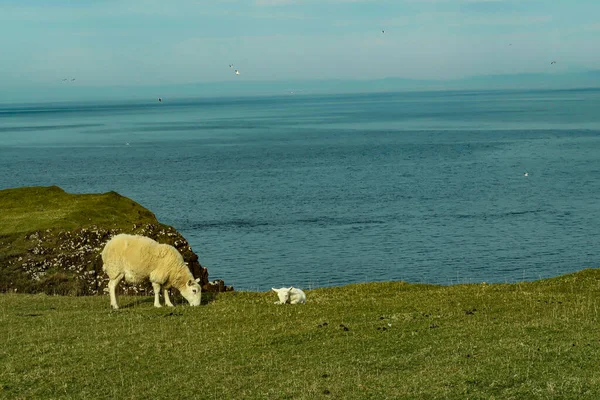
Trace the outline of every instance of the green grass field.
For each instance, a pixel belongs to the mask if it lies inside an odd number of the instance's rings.
[[[449,286],[417,285],[399,282],[362,284],[307,291],[307,305],[275,305],[276,293],[229,292],[221,294],[199,307],[154,308],[148,297],[121,297],[119,311],[110,311],[108,296],[82,297],[0,294],[0,397],[8,399],[160,399],[164,398],[233,399],[393,399],[397,398],[504,399],[596,399],[600,397],[600,331],[598,324],[600,270],[588,270],[552,279],[520,284],[476,284]]]

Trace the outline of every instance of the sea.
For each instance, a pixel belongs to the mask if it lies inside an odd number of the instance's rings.
[[[153,211],[160,221],[173,226],[188,240],[212,279],[222,279],[237,290],[263,291],[290,285],[306,289],[376,281],[400,281],[439,284],[518,282],[549,277],[600,266],[600,89],[570,90],[448,91],[321,95],[298,93],[279,96],[130,100],[14,104],[0,103],[0,188],[58,185],[69,193],[97,193],[116,191]]]

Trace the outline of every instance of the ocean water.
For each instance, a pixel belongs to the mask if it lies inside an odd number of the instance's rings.
[[[55,184],[72,193],[117,191],[152,210],[160,221],[176,227],[188,240],[213,279],[222,279],[237,289],[260,290],[286,285],[308,288],[372,281],[400,280],[444,284],[475,282],[509,282],[544,278],[600,265],[600,90],[392,93],[318,96],[296,95],[273,97],[205,99],[171,99],[131,102],[16,104],[0,104],[0,188]]]

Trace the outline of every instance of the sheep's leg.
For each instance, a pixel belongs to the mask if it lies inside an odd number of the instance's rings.
[[[174,307],[170,300],[168,289],[164,288],[163,291],[165,301],[165,305],[169,307]]]
[[[114,279],[110,279],[108,285],[110,297],[110,303],[114,310],[119,308],[117,303],[116,294],[116,288],[125,275],[123,274],[119,274]]]
[[[161,286],[159,283],[156,283],[152,282],[153,289],[155,294],[155,298],[154,305],[156,307],[161,307],[159,297]]]

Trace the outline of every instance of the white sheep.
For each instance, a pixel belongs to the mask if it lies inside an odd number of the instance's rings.
[[[120,281],[124,278],[126,282],[137,283],[149,279],[152,284],[155,295],[154,307],[160,307],[159,294],[162,286],[166,306],[173,307],[167,291],[171,286],[178,289],[186,300],[193,306],[201,305],[201,288],[198,283],[200,279],[193,280],[193,276],[180,253],[172,246],[165,244],[160,244],[152,239],[147,237],[137,235],[119,234],[109,240],[102,251],[103,269],[110,279],[108,284],[110,295],[110,302],[113,309],[118,309],[115,290]]]
[[[300,289],[292,287],[287,288],[279,288],[281,289],[272,288],[272,290],[276,292],[279,298],[279,301],[276,301],[275,304],[285,304],[287,303],[292,304],[296,304],[300,303],[304,304],[306,300],[306,296],[304,292]]]

